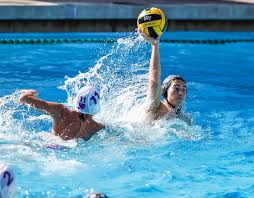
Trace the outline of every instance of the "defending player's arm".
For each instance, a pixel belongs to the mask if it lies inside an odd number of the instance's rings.
[[[36,95],[37,95],[37,91],[33,90],[24,90],[21,95],[19,99],[20,102],[24,104],[27,104],[36,109],[44,113],[48,114],[52,116],[61,116],[62,111],[64,107],[62,104],[51,102],[47,102],[37,98]]]

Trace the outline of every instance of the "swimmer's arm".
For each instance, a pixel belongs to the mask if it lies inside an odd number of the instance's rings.
[[[148,77],[148,88],[147,92],[148,106],[147,112],[151,112],[155,114],[158,112],[160,105],[160,97],[161,93],[160,84],[161,66],[160,64],[159,45],[159,37],[158,39],[154,39],[148,36],[141,32],[140,34],[151,44],[152,49],[150,63]]]
[[[62,113],[64,108],[64,105],[60,104],[61,103],[47,102],[36,97],[37,93],[37,91],[33,90],[26,90],[24,91],[23,91],[19,99],[20,103],[29,105],[34,108],[44,113],[48,114],[52,116],[61,116]]]
[[[159,54],[159,45],[157,44],[153,45],[152,46],[152,51],[149,69],[148,80],[148,91],[147,96],[151,103],[150,104],[151,110],[157,112],[158,108],[159,110],[160,102],[160,93],[161,95],[160,86],[160,80],[161,70]]]
[[[190,126],[192,125],[192,117],[188,114],[182,113],[178,116],[180,117],[178,118],[182,120]]]

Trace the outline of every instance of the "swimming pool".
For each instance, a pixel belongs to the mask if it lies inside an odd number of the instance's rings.
[[[139,122],[140,106],[144,101],[146,80],[150,51],[149,45],[145,44],[133,34],[117,36],[118,42],[100,43],[102,42],[65,43],[54,45],[9,44],[0,46],[0,98],[0,162],[6,162],[12,166],[17,178],[18,197],[80,197],[92,190],[106,193],[111,197],[129,197],[133,198],[146,197],[213,197],[252,197],[254,193],[254,135],[254,101],[254,71],[253,42],[248,42],[218,45],[173,43],[162,42],[160,47],[162,71],[162,79],[171,74],[180,73],[187,81],[188,93],[185,110],[193,115],[194,125],[190,127],[176,120],[169,121],[161,120],[151,127]],[[101,87],[102,94],[101,111],[95,118],[107,124],[107,129],[101,131],[86,142],[81,140],[65,142],[50,135],[50,118],[17,103],[19,89],[37,89],[40,97],[45,100],[61,102],[70,107],[72,99],[79,87],[87,83]],[[204,39],[209,38],[209,33],[185,33],[164,35],[184,38],[189,37]],[[213,34],[217,38],[242,38],[242,33]],[[3,35],[10,38],[14,35]],[[105,34],[106,38],[113,35]],[[44,34],[46,38],[52,36]]]

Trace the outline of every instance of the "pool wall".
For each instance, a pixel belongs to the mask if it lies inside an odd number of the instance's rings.
[[[58,1],[54,0],[48,1],[27,1],[15,0],[8,3],[0,3],[0,32],[122,32],[131,31],[136,28],[136,19],[141,10],[148,7],[155,6],[161,8],[167,15],[169,22],[168,31],[177,31],[181,30],[188,31],[188,30],[195,31],[254,31],[254,3],[235,3],[231,1],[220,3],[211,3],[207,1],[197,2],[199,1],[181,1],[172,4],[162,1],[158,4],[152,4],[152,0],[147,3],[135,4],[128,1],[115,3],[106,1],[103,3],[96,2],[91,4],[87,1]]]

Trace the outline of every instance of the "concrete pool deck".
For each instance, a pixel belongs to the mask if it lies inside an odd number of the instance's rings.
[[[204,30],[227,31],[254,31],[254,0],[202,0],[173,0],[171,1],[165,0],[90,0],[26,0],[0,0],[0,32],[81,32],[96,32],[105,31],[109,32],[122,31],[128,31],[136,27],[136,19],[139,13],[145,8],[153,6],[161,8],[167,15],[169,22],[169,30]]]

